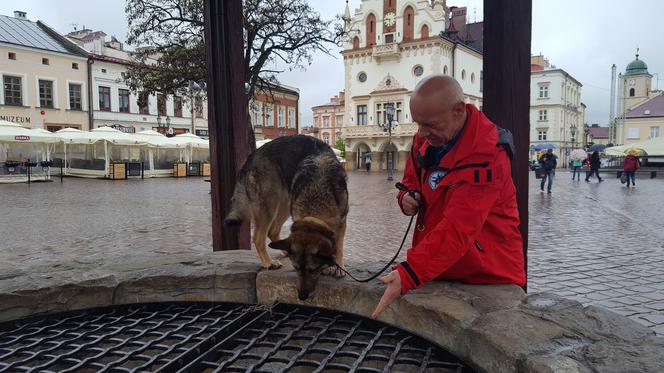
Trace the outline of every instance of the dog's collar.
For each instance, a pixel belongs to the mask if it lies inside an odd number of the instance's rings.
[[[301,221],[305,221],[319,225],[324,227],[330,230],[332,230],[330,226],[325,222],[322,220],[312,216],[309,216],[302,218]]]

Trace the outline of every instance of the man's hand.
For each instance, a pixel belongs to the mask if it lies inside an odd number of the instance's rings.
[[[371,317],[374,319],[377,318],[380,313],[398,298],[400,297],[401,293],[401,282],[400,275],[398,271],[394,270],[387,275],[380,278],[379,279],[383,284],[388,285],[386,289]]]
[[[408,192],[403,197],[401,202],[404,213],[409,216],[413,216],[418,212],[421,201],[421,197],[419,193],[414,193],[415,197],[414,199]]]

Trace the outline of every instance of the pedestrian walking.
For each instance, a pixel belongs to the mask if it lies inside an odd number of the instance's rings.
[[[590,173],[586,175],[586,179],[585,180],[586,182],[590,182],[590,177],[594,175],[596,175],[600,183],[604,180],[600,177],[599,171],[601,164],[600,156],[598,151],[596,151],[591,154],[590,161],[589,160],[590,166]]]
[[[365,155],[365,162],[366,172],[369,173],[370,173],[372,160],[371,158],[371,154],[369,153]]]
[[[630,179],[633,187],[635,185],[635,172],[641,167],[638,157],[633,154],[635,153],[628,153],[624,161],[623,167],[623,171],[625,175],[625,186],[628,187],[630,186]]]
[[[572,173],[573,173],[572,177],[572,181],[574,181],[576,176],[577,181],[580,181],[580,176],[581,172],[580,170],[582,166],[582,161],[578,159],[574,159],[573,161],[572,159]]]
[[[541,157],[540,162],[544,170],[544,175],[541,181],[540,187],[542,192],[544,191],[544,186],[546,181],[548,180],[547,191],[550,194],[552,190],[553,179],[555,175],[555,170],[557,166],[557,156],[553,154],[552,149],[548,149],[546,153]]]

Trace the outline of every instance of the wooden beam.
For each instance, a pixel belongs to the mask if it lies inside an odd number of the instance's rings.
[[[513,135],[516,148],[515,158],[512,163],[512,175],[517,191],[520,220],[520,229],[523,239],[524,264],[527,272],[528,224],[529,146],[530,127],[529,118],[530,94],[530,56],[531,46],[532,0],[484,0],[484,40],[483,63],[484,90],[483,95],[483,112],[496,124],[511,131]]]
[[[249,154],[249,145],[247,141],[247,102],[245,97],[243,60],[244,56],[242,0],[204,0],[204,18],[208,95],[208,121],[210,144],[211,171],[212,229],[214,251],[241,249],[250,249],[249,230],[248,223],[238,228],[225,228],[222,221],[230,209],[230,201],[234,187],[237,173]]]

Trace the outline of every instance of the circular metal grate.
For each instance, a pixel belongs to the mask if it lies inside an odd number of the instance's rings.
[[[472,372],[461,361],[434,344],[399,329],[373,320],[334,311],[290,305],[260,306],[226,303],[155,303],[107,307],[31,318],[0,324],[0,371],[23,372],[99,372],[187,371],[198,372]]]

